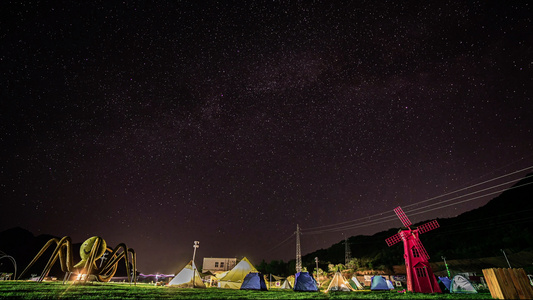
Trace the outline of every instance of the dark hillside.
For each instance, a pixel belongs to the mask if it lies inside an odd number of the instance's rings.
[[[48,241],[53,238],[58,238],[51,235],[43,235],[35,236],[30,232],[25,229],[19,227],[15,227],[2,232],[0,232],[0,250],[14,258],[17,264],[17,276],[21,274],[22,272],[35,256]],[[40,275],[52,253],[55,247],[50,247],[37,262],[27,273],[27,277],[31,276],[31,274],[36,274]],[[6,260],[0,261],[0,272],[13,272],[12,264]],[[58,262],[50,272],[50,276],[63,276]],[[81,244],[77,244],[77,248],[74,244],[74,255],[78,261],[80,260],[79,255],[79,248]]]
[[[484,206],[474,210],[466,212],[454,218],[437,219],[441,227],[422,236],[423,243],[433,261],[441,261],[441,256],[445,256],[449,259],[466,259],[501,256],[501,248],[509,254],[525,251],[533,251],[533,172]],[[391,269],[393,265],[403,264],[403,248],[400,244],[388,248],[384,240],[398,232],[398,228],[377,233],[371,236],[350,236],[349,241],[352,257],[361,258],[367,258],[371,261],[374,268],[379,267]],[[319,257],[320,261],[324,263],[319,267],[324,268],[327,263],[344,263],[344,240],[326,249],[317,250],[302,257],[303,264],[310,269],[314,269],[314,258]],[[427,222],[425,221],[414,225],[417,226]]]

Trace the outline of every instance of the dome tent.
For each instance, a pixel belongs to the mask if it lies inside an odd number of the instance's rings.
[[[266,291],[267,287],[264,278],[261,273],[253,272],[250,273],[246,275],[240,288],[242,290],[262,290]]]
[[[318,288],[315,279],[307,272],[300,272],[296,274],[295,278],[294,291],[318,291]]]

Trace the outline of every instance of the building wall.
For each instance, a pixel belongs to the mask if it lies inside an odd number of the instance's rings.
[[[232,269],[235,267],[237,259],[235,258],[204,258],[203,261],[202,272],[211,271],[211,272],[222,271],[228,271]]]

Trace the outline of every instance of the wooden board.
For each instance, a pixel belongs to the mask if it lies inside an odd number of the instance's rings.
[[[494,268],[490,269],[482,269],[484,275],[492,297],[498,299],[533,299],[533,287],[530,285],[528,277],[523,269],[509,269]]]

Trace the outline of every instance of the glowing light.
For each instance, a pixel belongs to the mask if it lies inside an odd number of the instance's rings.
[[[74,280],[79,281],[85,280],[85,279],[87,275],[88,274],[79,273],[76,278],[76,279]]]

